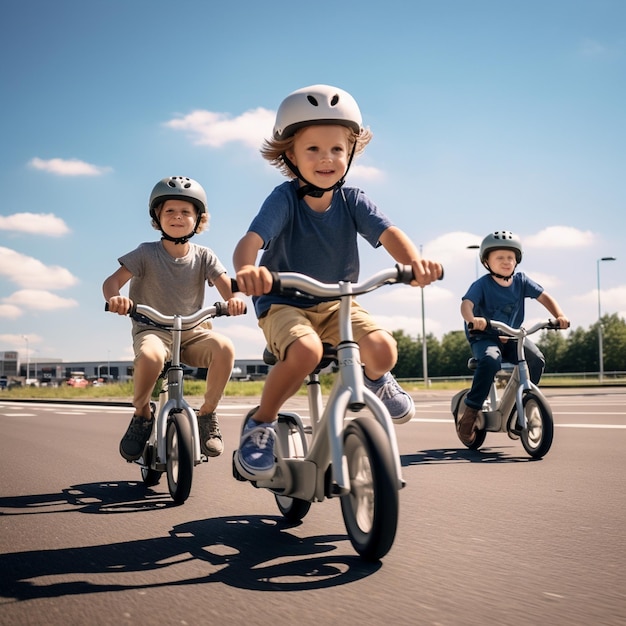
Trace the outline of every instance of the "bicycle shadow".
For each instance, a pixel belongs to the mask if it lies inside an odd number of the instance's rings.
[[[320,589],[350,583],[373,574],[381,567],[381,563],[367,563],[355,555],[344,555],[341,543],[349,541],[347,535],[297,536],[289,531],[299,524],[290,524],[281,516],[229,516],[188,522],[175,526],[167,536],[110,544],[0,554],[0,597],[24,600],[103,592],[219,582],[243,589],[273,591]],[[75,485],[56,493],[0,498],[0,516],[65,513],[114,514],[147,511],[174,505],[167,492],[160,493],[137,482],[120,481]]]
[[[222,583],[241,589],[269,591],[293,591],[327,588],[356,581],[372,574],[381,567],[381,563],[366,563],[356,556],[336,554],[339,542],[348,540],[342,535],[299,537],[289,532],[290,525],[281,517],[267,516],[232,516],[183,523],[174,527],[168,536],[103,545],[0,554],[0,596],[18,601],[116,591],[151,589],[174,586]]]
[[[104,482],[74,485],[58,493],[40,494],[32,494],[21,496],[0,497],[0,515],[48,514],[66,512],[99,513],[122,513],[150,511],[176,505],[166,493],[161,493],[139,481],[108,481]]]
[[[442,463],[516,463],[538,461],[542,459],[535,459],[527,455],[512,456],[510,451],[513,446],[506,446],[504,447],[487,447],[476,450],[472,450],[465,448],[445,448],[420,451],[413,454],[405,454],[400,457],[402,467],[409,467],[415,465]]]

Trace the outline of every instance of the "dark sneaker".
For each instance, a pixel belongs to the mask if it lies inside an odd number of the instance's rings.
[[[119,450],[122,457],[129,461],[133,461],[141,457],[152,430],[154,419],[146,419],[140,416],[134,415],[125,434],[120,442]]]
[[[410,421],[415,414],[415,405],[410,395],[402,389],[390,372],[388,372],[377,381],[371,381],[364,375],[364,380],[365,386],[373,392],[383,403],[386,407],[394,423],[402,424]]]
[[[462,443],[469,447],[474,441],[476,436],[475,433],[475,427],[479,411],[476,409],[466,405],[463,415],[458,421],[457,426],[457,430],[458,436]]]
[[[271,479],[275,471],[274,447],[276,435],[274,430],[276,422],[268,423],[258,422],[250,417],[257,409],[253,409],[246,417],[243,428],[239,448],[235,455],[235,465],[240,474],[245,478],[252,481],[265,480]]]
[[[198,415],[198,424],[200,436],[200,444],[201,452],[208,457],[215,457],[220,456],[223,452],[224,448],[222,436],[220,431],[218,419],[215,412]]]

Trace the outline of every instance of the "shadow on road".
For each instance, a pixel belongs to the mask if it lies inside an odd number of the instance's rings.
[[[513,463],[538,461],[542,459],[534,459],[526,455],[518,456],[511,456],[510,448],[492,448],[486,447],[476,451],[465,449],[448,448],[420,451],[413,454],[407,454],[401,455],[401,465],[404,467],[421,464],[448,463]]]
[[[0,554],[0,597],[19,601],[79,594],[142,589],[220,582],[238,588],[269,591],[292,591],[327,588],[356,581],[372,574],[380,568],[380,563],[369,564],[356,556],[341,554],[341,542],[348,542],[347,535],[326,535],[303,537],[289,531],[295,527],[279,516],[231,516],[187,522],[174,527],[167,536],[102,545]],[[0,498],[0,515],[50,514],[72,510],[89,513],[108,514],[169,506],[171,501],[160,493],[152,497],[142,484],[120,482],[79,485],[55,494]]]

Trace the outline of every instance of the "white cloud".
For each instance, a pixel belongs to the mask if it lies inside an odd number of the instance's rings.
[[[17,319],[21,315],[22,311],[19,307],[11,304],[0,304],[0,318],[7,319]],[[2,341],[2,336],[0,336],[0,341]]]
[[[27,256],[5,247],[0,247],[0,276],[4,276],[22,287],[31,289],[46,288],[63,289],[77,284],[78,280],[69,270],[58,266],[47,266],[35,258]]]
[[[35,157],[28,163],[32,168],[63,176],[99,176],[107,172],[111,171],[111,168],[98,166],[76,159],[69,159],[69,160],[57,158],[46,160]]]
[[[596,235],[590,231],[582,231],[573,227],[565,226],[552,226],[542,230],[535,235],[525,237],[523,242],[526,247],[571,248],[589,247],[596,241]]]
[[[225,113],[219,113],[203,110],[197,110],[179,118],[165,122],[165,126],[177,130],[182,130],[191,136],[193,142],[198,145],[206,145],[216,148],[231,142],[240,142],[255,149],[259,149],[264,139],[271,136],[275,116],[275,112],[262,108],[256,108],[235,117]]]
[[[360,180],[380,182],[385,180],[386,177],[383,171],[375,167],[356,164],[353,164],[350,168],[347,179],[355,178]]]
[[[26,213],[17,213],[7,216],[0,216],[0,230],[38,234],[52,236],[61,236],[70,232],[70,230],[63,220],[57,217],[53,214],[37,214],[25,212]]]
[[[25,289],[13,293],[8,297],[2,300],[10,305],[15,305],[34,310],[54,310],[79,306],[76,300],[61,297],[48,291],[36,289]]]

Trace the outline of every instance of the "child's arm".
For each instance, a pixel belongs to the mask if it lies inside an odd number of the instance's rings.
[[[225,273],[224,273],[214,280],[214,285],[223,299],[228,303],[228,314],[232,316],[244,314],[246,310],[246,305],[244,301],[236,296],[232,291],[231,280],[229,276]]]
[[[132,302],[129,298],[120,295],[120,290],[132,277],[131,272],[122,264],[117,270],[104,281],[102,288],[104,297],[109,306],[109,311],[121,315],[126,315],[132,306]]]
[[[415,246],[404,232],[395,226],[391,226],[384,231],[380,237],[381,244],[394,259],[398,263],[412,266],[415,279],[411,284],[415,286],[423,287],[437,280],[443,276],[443,268],[438,262],[423,259]]]
[[[472,324],[474,330],[480,331],[485,330],[487,326],[487,322],[485,318],[481,317],[474,317],[474,304],[471,300],[465,299],[461,302],[461,314],[463,318],[468,324]]]
[[[253,295],[258,296],[267,293],[271,290],[273,280],[271,274],[267,268],[263,267],[257,267],[256,262],[258,251],[262,248],[264,243],[261,237],[250,230],[238,243],[233,254],[233,263],[236,273],[236,278],[239,289],[248,296]]]
[[[560,328],[563,329],[568,328],[570,324],[569,320],[562,311],[556,300],[546,292],[544,291],[538,296],[537,301],[542,304],[559,323]]]

